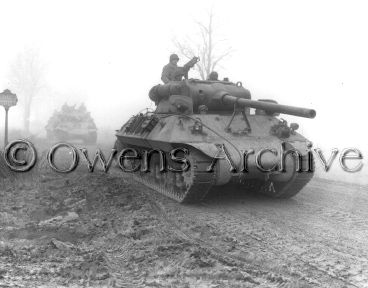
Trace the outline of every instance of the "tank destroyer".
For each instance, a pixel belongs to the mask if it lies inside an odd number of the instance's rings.
[[[85,105],[81,104],[77,109],[75,106],[64,104],[59,111],[55,110],[53,114],[50,118],[46,127],[47,137],[50,141],[82,141],[87,144],[95,144],[97,139],[97,129],[93,119],[90,114],[87,110]]]
[[[277,116],[285,114],[308,118],[315,118],[316,110],[277,104],[274,100],[252,100],[249,90],[245,89],[241,82],[217,81],[190,80],[172,81],[166,84],[154,86],[149,93],[149,98],[157,104],[155,111],[140,113],[132,117],[117,131],[115,147],[119,152],[129,147],[137,151],[133,158],[137,161],[149,152],[150,161],[148,169],[140,169],[133,174],[137,179],[159,192],[180,202],[192,202],[201,201],[212,187],[222,185],[225,194],[227,185],[234,184],[247,191],[251,190],[277,198],[289,198],[298,193],[313,177],[313,156],[309,149],[311,145],[307,139],[297,132],[298,124],[288,122]],[[165,169],[164,163],[173,160],[172,149],[180,149],[181,159],[187,158],[188,162],[181,161],[180,165],[189,164],[186,171],[177,172],[172,169]]]

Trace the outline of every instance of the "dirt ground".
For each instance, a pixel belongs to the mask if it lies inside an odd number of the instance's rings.
[[[98,170],[90,174],[84,166],[69,174],[54,173],[42,161],[32,172],[0,181],[0,287],[339,287],[368,287],[368,187],[364,187],[319,179],[314,179],[298,196],[288,200],[275,200],[225,189],[214,190],[202,203],[194,205],[181,205],[132,180],[129,176],[114,172],[106,174]]]

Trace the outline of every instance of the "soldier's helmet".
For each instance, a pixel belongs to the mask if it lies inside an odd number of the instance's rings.
[[[170,57],[170,62],[172,62],[174,60],[179,60],[179,58],[177,54],[171,54]]]
[[[209,74],[208,79],[208,80],[217,81],[218,79],[218,73],[214,71],[213,71]]]

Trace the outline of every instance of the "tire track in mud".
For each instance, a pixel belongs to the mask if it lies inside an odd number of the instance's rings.
[[[211,200],[199,205],[180,205],[139,183],[136,189],[144,193],[155,214],[167,223],[167,227],[179,237],[209,251],[214,258],[225,264],[235,264],[246,268],[248,273],[267,280],[278,287],[288,285],[294,280],[305,282],[315,287],[368,287],[368,252],[362,237],[368,235],[368,221],[365,217],[366,213],[359,213],[353,210],[337,209],[344,206],[347,196],[343,193],[333,194],[333,201],[327,201],[316,194],[307,196],[307,192],[313,188],[307,186],[302,197],[298,196],[291,200],[275,201],[268,199],[247,196],[244,203],[239,204],[238,200],[223,203]],[[197,225],[202,231],[207,225],[218,232],[199,237],[192,227]],[[315,189],[322,184],[314,180],[311,186]],[[272,264],[280,264],[280,268],[272,269]],[[281,271],[270,276],[271,271]]]
[[[316,265],[313,264],[309,261],[290,255],[285,255],[285,250],[279,247],[276,247],[277,241],[283,241],[284,239],[280,237],[280,233],[269,231],[261,227],[255,226],[248,226],[249,232],[241,235],[242,238],[250,238],[254,240],[251,245],[247,244],[246,250],[251,246],[254,254],[265,254],[268,259],[272,253],[273,258],[283,258],[278,264],[284,264],[288,262],[295,267],[299,268],[298,272],[294,271],[293,274],[299,279],[303,279],[312,284],[317,284],[322,286],[322,283],[315,279],[325,278],[326,274],[330,276],[322,282],[331,283],[331,278],[341,283],[355,287],[359,287],[342,278],[330,273],[326,270],[322,269]],[[230,216],[225,214],[221,214],[223,221],[221,227],[226,227],[227,226],[231,228],[225,231],[231,236],[232,230],[239,231],[234,227],[238,224],[232,225],[228,223],[233,223],[236,216]],[[306,266],[320,272],[319,275],[308,275],[301,266]],[[278,246],[296,245],[297,244],[283,243]],[[245,250],[238,248],[233,250],[235,250],[243,252]],[[269,236],[273,237],[273,241],[268,241]],[[240,237],[239,233],[233,235],[233,237]],[[306,248],[304,253],[311,253]],[[254,251],[254,247],[257,247],[258,252]],[[260,222],[259,225],[263,226],[264,222]],[[330,288],[330,284],[326,286]],[[239,246],[242,246],[240,242]],[[301,256],[302,254],[297,255]]]
[[[331,208],[324,207],[313,203],[308,203],[304,202],[302,203],[298,203],[299,207],[308,209],[313,210],[314,216],[324,217],[327,220],[333,220],[339,224],[347,225],[351,230],[352,226],[359,231],[363,231],[364,232],[368,231],[368,214],[363,217],[352,212],[347,211],[343,211]],[[345,227],[341,229],[345,229]]]
[[[193,247],[199,247],[209,253],[211,258],[228,267],[234,267],[234,266],[242,268],[247,261],[246,259],[240,256],[228,255],[215,246],[193,236],[179,228],[176,223],[169,218],[161,204],[152,198],[150,189],[146,187],[146,190],[150,190],[148,194],[146,191],[142,192],[143,188],[138,190],[139,196],[145,199],[151,209],[162,222],[165,228],[158,229],[156,232],[159,236],[165,235],[167,238],[167,233],[171,232],[178,238],[193,245]],[[103,255],[105,262],[113,280],[108,284],[112,287],[146,287],[144,278],[139,272],[135,273],[124,274],[124,264],[129,262],[126,256],[127,252],[123,251],[119,253],[114,252],[114,254],[109,253],[109,251],[105,251]],[[279,288],[281,287],[290,288],[289,286],[285,286],[284,280],[281,276],[258,270],[257,271],[250,267],[243,269],[244,273],[243,281],[257,285],[257,287],[274,287]],[[259,286],[260,282],[263,285]],[[263,286],[264,283],[268,286]],[[266,275],[268,277],[262,277]]]
[[[203,240],[189,232],[188,232],[181,228],[177,222],[171,219],[161,201],[153,199],[152,195],[147,194],[148,201],[149,201],[153,211],[162,219],[167,223],[169,229],[175,233],[179,237],[199,246],[212,254],[213,258],[224,264],[232,266],[236,265],[244,269],[244,271],[256,278],[258,282],[268,282],[265,287],[300,287],[294,283],[303,283],[307,284],[308,283],[314,285],[319,283],[314,280],[301,275],[296,280],[282,274],[277,271],[270,271],[265,269],[261,263],[254,263],[254,254],[251,252],[237,248],[232,247],[232,253],[227,252],[221,247],[215,244],[205,240]],[[305,287],[313,287],[311,286],[302,286]],[[258,241],[259,239],[253,236]]]
[[[235,255],[227,253],[222,250],[214,245],[197,237],[194,236],[187,232],[182,230],[177,223],[169,218],[164,208],[161,203],[151,198],[150,195],[146,195],[149,199],[152,210],[159,216],[168,224],[168,228],[176,234],[177,236],[182,238],[189,242],[197,245],[211,253],[212,257],[222,263],[229,266],[239,266],[244,269],[244,271],[256,278],[254,280],[248,279],[248,281],[254,284],[258,284],[261,282],[267,281],[267,287],[278,287],[276,288],[288,287],[289,281],[290,280],[280,275],[276,275],[267,271],[264,271],[261,267],[253,265],[255,264],[250,265],[249,259],[240,255]]]
[[[347,212],[341,212],[333,209],[321,207],[321,206],[308,203],[296,203],[298,211],[298,217],[293,218],[294,223],[299,222],[302,226],[303,222],[299,219],[312,219],[312,217],[317,218],[325,218],[322,220],[333,222],[340,224],[342,222],[348,222],[343,224],[349,225],[340,230],[346,231],[346,228],[353,228],[350,226],[354,225],[359,226],[356,229],[362,232],[367,232],[361,229],[361,223],[368,224],[368,220],[355,216],[355,219],[359,219],[357,222],[351,221],[349,216],[351,214]],[[284,217],[284,219],[280,219],[276,224],[288,224],[285,222],[283,223],[282,220],[290,218],[294,215],[294,211],[286,211],[286,210],[282,212],[285,213],[287,217]],[[247,216],[248,212],[240,211],[236,211],[237,215],[243,216]],[[364,252],[366,257],[368,252],[368,251],[364,251],[360,251],[354,256],[359,256],[363,252]],[[354,239],[348,238],[344,238],[347,242],[355,239],[358,237],[354,237]],[[327,239],[324,239],[316,242],[322,243]],[[338,228],[334,226],[332,230],[336,230]],[[225,209],[220,206],[216,209]],[[274,211],[269,211],[268,209],[268,213],[274,213]],[[228,214],[234,214],[230,210]],[[348,235],[340,235],[341,238]],[[322,229],[325,227],[317,227]],[[342,252],[340,249],[336,251]],[[260,217],[265,216],[263,215],[259,215]],[[314,233],[318,236],[319,233]],[[352,253],[357,252],[355,251],[351,251]],[[207,207],[211,207],[208,204]],[[304,209],[305,211],[299,210]],[[265,207],[269,209],[270,207]],[[297,228],[297,226],[292,229]],[[276,210],[272,208],[270,209]],[[304,230],[298,229],[302,231]],[[328,240],[332,240],[332,238]]]
[[[183,209],[177,209],[184,213],[190,219],[193,215],[197,215],[196,222],[204,217],[207,221],[211,212],[216,218],[216,222],[221,228],[228,227],[232,228],[227,230],[228,235],[232,235],[235,239],[239,238],[239,234],[235,235],[231,232],[241,225],[244,229],[244,224],[238,219],[248,219],[253,217],[253,226],[248,223],[247,226],[249,232],[242,235],[245,238],[253,240],[252,247],[256,247],[263,252],[263,250],[274,255],[279,255],[286,252],[283,247],[288,246],[297,247],[296,251],[286,251],[287,255],[283,258],[300,270],[298,277],[304,279],[309,283],[316,284],[315,279],[324,279],[323,283],[330,283],[326,287],[330,287],[331,281],[334,278],[335,287],[342,287],[346,285],[353,287],[366,287],[368,280],[361,272],[368,271],[367,259],[351,253],[345,249],[342,251],[336,248],[336,243],[332,246],[320,239],[315,235],[310,239],[310,234],[306,235],[302,233],[304,231],[293,227],[289,228],[291,234],[288,238],[284,238],[283,231],[278,231],[277,226],[270,230],[264,229],[269,225],[268,220],[257,215],[252,215],[247,211],[238,210],[234,211],[227,211],[220,207],[213,207],[209,209],[208,205],[202,205],[201,209],[206,207],[206,211],[201,211],[197,207],[179,206]],[[245,251],[238,248],[234,250],[240,253],[249,255],[249,243]],[[183,231],[178,224],[174,224],[178,230]],[[311,277],[309,269],[315,270]],[[201,240],[203,245],[212,245]],[[241,259],[249,263],[249,259],[245,258]],[[304,213],[311,213],[309,209]],[[343,261],[349,261],[348,265]],[[160,209],[164,211],[165,207]]]
[[[144,287],[144,281],[140,272],[132,273],[127,274],[127,273],[122,272],[127,270],[122,267],[121,263],[125,263],[129,262],[127,256],[126,258],[123,252],[119,255],[113,255],[105,251],[103,254],[103,259],[104,259],[110,275],[111,275],[111,279],[109,283],[108,282],[108,287],[117,287],[121,288],[136,287]]]
[[[262,215],[262,213],[250,214],[246,211],[235,209],[236,212],[230,211],[225,216],[228,220],[230,217],[251,219],[255,215],[256,229],[250,229],[252,234],[256,234],[258,238],[268,250],[276,255],[280,255],[287,252],[286,258],[292,259],[293,266],[301,262],[305,265],[328,275],[334,279],[340,281],[345,284],[355,287],[367,287],[368,279],[364,274],[364,271],[368,271],[368,262],[366,257],[361,257],[361,251],[355,251],[354,246],[346,247],[342,247],[339,242],[331,241],[334,243],[327,243],[326,239],[331,240],[333,239],[324,238],[317,233],[311,233],[303,229],[303,223],[297,220],[303,217],[293,219],[294,225],[287,225],[290,223],[270,220],[273,217],[269,215]],[[266,233],[263,228],[257,228],[259,223],[262,227],[267,227],[271,223],[275,226]],[[221,209],[221,205],[212,208],[216,210]],[[293,217],[293,212],[290,212],[287,218]],[[284,247],[292,247],[298,249],[284,249]],[[303,265],[298,264],[300,270],[303,270]],[[264,214],[270,214],[269,209]],[[288,230],[282,231],[282,226]],[[288,214],[287,210],[282,212]],[[340,246],[338,250],[336,246]],[[324,275],[318,276],[323,277]]]
[[[368,212],[366,208],[368,186],[339,182],[334,182],[316,178],[314,181],[311,181],[309,186],[306,191],[309,193],[302,193],[298,195],[297,199],[302,201],[307,204],[314,205],[324,208],[328,205],[330,210],[335,210],[335,211],[348,213],[359,218],[359,215],[365,219],[368,219]],[[314,194],[312,198],[308,197],[310,193]],[[323,205],[319,204],[323,202]]]

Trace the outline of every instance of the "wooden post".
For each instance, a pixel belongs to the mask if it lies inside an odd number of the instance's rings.
[[[4,105],[5,111],[5,128],[4,143],[4,151],[5,149],[5,148],[8,143],[8,115],[9,107],[5,106]]]

